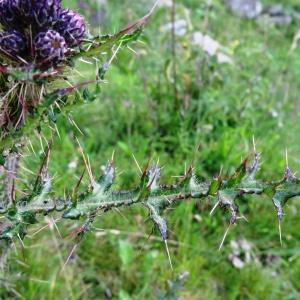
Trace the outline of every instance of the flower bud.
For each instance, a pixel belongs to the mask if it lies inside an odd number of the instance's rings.
[[[17,20],[17,11],[18,9],[17,0],[0,0],[0,22],[3,27],[8,28],[15,28],[18,26],[14,26],[18,23]]]
[[[86,30],[86,27],[84,19],[81,15],[69,9],[63,9],[62,11],[61,9],[58,19],[58,21],[55,27],[58,32],[62,35],[63,35],[69,47],[71,47],[78,46],[81,42]]]
[[[67,50],[65,39],[57,32],[53,30],[47,30],[49,31],[39,33],[36,37],[34,41],[34,50],[37,62],[41,64],[47,64],[51,63],[55,64],[60,61],[61,61],[65,58],[65,54]]]
[[[57,21],[58,16],[61,8],[61,0],[18,0],[18,7],[20,16],[25,16],[26,22],[32,26],[32,30],[35,31],[40,28],[44,28],[45,27],[54,25]]]
[[[16,56],[19,55],[25,50],[26,46],[26,42],[25,38],[22,34],[15,30],[11,29],[0,33],[0,48],[3,52],[12,56]]]

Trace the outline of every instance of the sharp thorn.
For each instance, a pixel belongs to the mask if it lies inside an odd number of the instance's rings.
[[[111,160],[112,164],[114,162],[115,158],[115,148],[112,153]]]
[[[288,157],[288,150],[286,147],[285,156],[286,168],[290,167],[289,166]]]
[[[84,154],[83,149],[79,141],[76,136],[76,140],[78,144],[80,151],[84,161],[85,165],[86,168],[89,176],[90,183],[94,188],[94,183],[95,183],[90,167],[90,166],[87,159],[86,158]]]
[[[62,268],[60,272],[60,273],[64,273],[62,272],[66,269],[65,268],[67,265],[71,257],[75,251],[78,246],[78,244],[75,244],[72,249]]]
[[[226,238],[231,227],[231,224],[229,224],[226,230],[222,240],[221,242],[218,250],[221,251],[222,248]]]
[[[51,216],[51,220],[55,228],[58,233],[59,236],[62,240],[62,236],[58,227],[56,223],[57,220],[54,220],[53,216],[52,218]]]
[[[244,215],[240,215],[242,216],[237,217],[237,221],[238,219],[242,219],[245,220],[248,224],[249,222],[249,221]]]
[[[219,171],[219,176],[220,178],[223,172],[223,165],[221,165],[220,172]]]
[[[254,153],[257,153],[256,143],[254,134],[252,137],[253,147]]]
[[[210,213],[210,217],[214,212],[216,208],[217,208],[220,203],[220,201],[217,201],[213,208],[212,209]]]
[[[134,154],[132,154],[134,160],[138,168],[141,175],[143,174],[143,172]]]
[[[279,219],[278,224],[279,234],[280,244],[282,248],[283,246],[282,237],[281,222]]]
[[[17,235],[19,239],[23,249],[25,249],[25,246],[19,234],[17,234]]]
[[[168,257],[169,262],[171,270],[173,271],[173,266],[169,250],[167,240],[166,239],[164,240],[165,244],[166,250]]]

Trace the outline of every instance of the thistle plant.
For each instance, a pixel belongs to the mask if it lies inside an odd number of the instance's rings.
[[[1,250],[4,254],[14,241],[25,239],[30,226],[40,222],[40,215],[59,214],[62,219],[83,220],[83,224],[72,235],[80,241],[93,227],[93,222],[101,212],[106,212],[114,208],[140,205],[148,209],[150,219],[161,235],[163,241],[167,243],[168,235],[167,221],[164,217],[164,211],[175,204],[190,200],[201,201],[207,197],[215,203],[212,213],[217,207],[222,207],[230,213],[227,229],[220,245],[221,249],[229,228],[241,218],[237,203],[239,199],[248,195],[266,195],[274,204],[279,224],[283,217],[283,209],[288,200],[300,194],[300,180],[296,178],[287,163],[282,180],[270,182],[264,182],[256,178],[260,165],[260,155],[254,143],[253,153],[246,158],[231,176],[224,177],[220,174],[209,181],[201,180],[196,167],[192,164],[178,181],[171,185],[160,184],[161,170],[160,164],[149,161],[141,172],[139,185],[131,190],[115,190],[113,186],[116,175],[114,157],[109,161],[102,174],[94,174],[79,143],[89,180],[84,192],[79,191],[83,175],[75,187],[62,195],[56,193],[52,187],[53,179],[48,168],[51,161],[51,141],[48,146],[34,181],[29,183],[25,194],[16,191],[16,179],[19,173],[18,167],[24,145],[30,142],[32,132],[41,133],[44,124],[56,126],[53,115],[54,107],[59,108],[55,110],[56,117],[65,110],[69,111],[81,104],[92,100],[99,95],[99,87],[109,66],[120,49],[137,40],[152,12],[114,35],[89,36],[84,18],[77,13],[62,7],[60,0],[47,1],[21,0],[1,0],[0,5],[0,20],[2,28],[0,35],[0,130],[0,211],[1,221],[0,234]],[[58,85],[68,84],[68,77],[77,60],[83,58],[98,62],[97,76],[93,81],[81,82],[75,85],[54,89]],[[110,58],[102,63],[98,56],[104,52],[110,53]],[[91,93],[86,87],[92,83],[95,89]]]
[[[0,35],[0,44],[1,66],[2,70],[1,79],[1,94],[3,95],[0,108],[1,114],[0,120],[2,137],[8,133],[11,129],[17,130],[25,124],[27,116],[33,113],[39,103],[40,104],[47,92],[47,85],[50,80],[55,80],[63,70],[74,52],[74,47],[79,46],[86,32],[86,27],[84,19],[77,13],[63,8],[59,0],[51,1],[31,1],[27,0],[13,1],[2,1],[0,5],[0,20],[3,30]],[[49,72],[49,76],[45,74],[45,80],[33,80],[31,84],[25,79],[15,78],[15,80],[8,82],[8,76],[14,72],[21,73],[38,77],[43,76],[41,72]]]
[[[56,128],[58,133],[55,121],[58,116],[80,105],[93,100],[99,95],[100,85],[103,81],[105,73],[119,50],[138,38],[151,13],[134,23],[129,25],[115,35],[92,36],[88,33],[87,25],[83,17],[76,12],[62,6],[60,0],[44,0],[40,1],[30,0],[0,0],[0,138],[0,212],[1,216],[0,237],[0,251],[6,258],[7,248],[15,238],[25,238],[27,225],[38,222],[37,215],[45,210],[50,212],[58,208],[56,196],[48,202],[44,197],[48,198],[52,191],[51,185],[52,179],[48,174],[46,169],[47,164],[43,166],[30,193],[24,199],[24,193],[18,194],[16,186],[16,182],[19,177],[19,162],[25,147],[30,141],[33,134],[43,135],[43,127]],[[93,80],[70,85],[69,79],[76,62],[84,58],[93,62],[97,69],[97,77]],[[62,208],[66,209],[77,197],[73,196],[63,200]],[[26,208],[29,203],[34,204],[28,213]],[[89,91],[88,86],[92,83],[95,90]],[[43,194],[38,205],[36,201]]]

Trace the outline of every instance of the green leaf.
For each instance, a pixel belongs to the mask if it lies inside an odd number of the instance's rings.
[[[119,300],[132,300],[131,296],[125,291],[124,290],[120,290],[119,293]]]
[[[124,269],[130,267],[131,264],[134,260],[134,249],[132,245],[129,241],[123,240],[119,240],[119,255],[121,259],[122,263],[122,266]]]

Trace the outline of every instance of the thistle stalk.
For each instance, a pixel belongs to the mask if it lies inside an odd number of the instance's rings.
[[[60,108],[55,117],[62,112],[69,111],[83,103],[93,101],[99,92],[99,87],[109,67],[118,51],[138,39],[153,10],[135,23],[129,25],[115,35],[98,36],[92,37],[88,35],[83,17],[73,11],[63,8],[59,0],[48,1],[18,0],[0,0],[0,22],[2,29],[0,36],[0,170],[0,249],[3,259],[7,257],[7,250],[18,240],[22,243],[28,234],[29,227],[38,223],[40,215],[60,214],[62,219],[83,220],[83,225],[73,233],[74,237],[81,239],[86,233],[92,230],[95,219],[102,213],[118,207],[141,206],[148,210],[150,219],[161,235],[163,241],[167,246],[168,228],[164,213],[166,209],[178,203],[192,200],[201,202],[205,198],[216,199],[214,210],[222,206],[229,212],[228,229],[225,234],[220,247],[224,244],[226,235],[229,229],[240,217],[237,202],[241,197],[249,195],[266,195],[273,202],[280,226],[284,215],[283,208],[289,200],[300,195],[300,180],[294,176],[287,163],[283,179],[272,182],[266,182],[255,179],[260,166],[260,156],[255,146],[251,164],[247,158],[230,177],[224,178],[220,175],[209,181],[201,181],[196,171],[195,166],[191,166],[181,179],[172,185],[160,184],[161,169],[157,162],[152,166],[148,165],[142,170],[139,185],[131,190],[114,190],[113,186],[116,172],[113,159],[109,161],[102,175],[98,178],[93,176],[88,160],[84,159],[90,183],[82,194],[77,188],[81,184],[82,176],[75,189],[63,195],[57,194],[53,191],[53,179],[49,171],[51,144],[49,146],[35,180],[29,184],[31,188],[25,193],[17,193],[15,182],[18,172],[19,159],[22,155],[22,148],[34,130],[42,130],[42,125],[47,122],[54,123],[51,114],[54,106]],[[54,83],[67,84],[68,74],[75,64],[76,59],[84,58],[99,62],[99,55],[107,51],[112,54],[111,58],[103,62],[94,81],[95,91],[91,94],[87,88],[91,81],[80,83],[54,90]]]
[[[9,206],[3,207],[0,213],[8,223],[4,225],[0,235],[0,239],[10,242],[19,236],[23,239],[27,235],[28,227],[38,222],[38,215],[60,212],[63,219],[79,220],[83,219],[87,225],[82,227],[75,235],[80,237],[92,229],[94,220],[97,216],[114,208],[141,205],[148,209],[150,218],[160,233],[163,240],[167,241],[168,233],[167,223],[163,215],[164,211],[175,204],[191,200],[200,201],[205,198],[216,199],[218,207],[223,207],[231,214],[228,223],[228,228],[242,218],[239,214],[238,200],[247,195],[267,195],[272,201],[280,223],[283,217],[283,208],[290,199],[300,195],[300,180],[295,177],[288,166],[286,166],[283,179],[275,182],[264,182],[256,179],[256,175],[260,165],[260,155],[256,152],[250,165],[247,158],[229,178],[215,177],[210,181],[204,182],[200,180],[196,173],[195,168],[191,166],[184,176],[176,183],[172,185],[164,185],[160,184],[161,169],[158,164],[151,166],[147,165],[144,169],[140,178],[140,183],[136,188],[126,191],[116,191],[112,189],[115,178],[115,169],[113,161],[109,161],[103,173],[99,179],[95,179],[87,162],[90,184],[84,193],[79,193],[77,188],[65,196],[54,195],[52,191],[52,178],[47,171],[50,159],[50,147],[43,161],[32,191],[21,199]],[[82,176],[77,186],[81,183]]]

